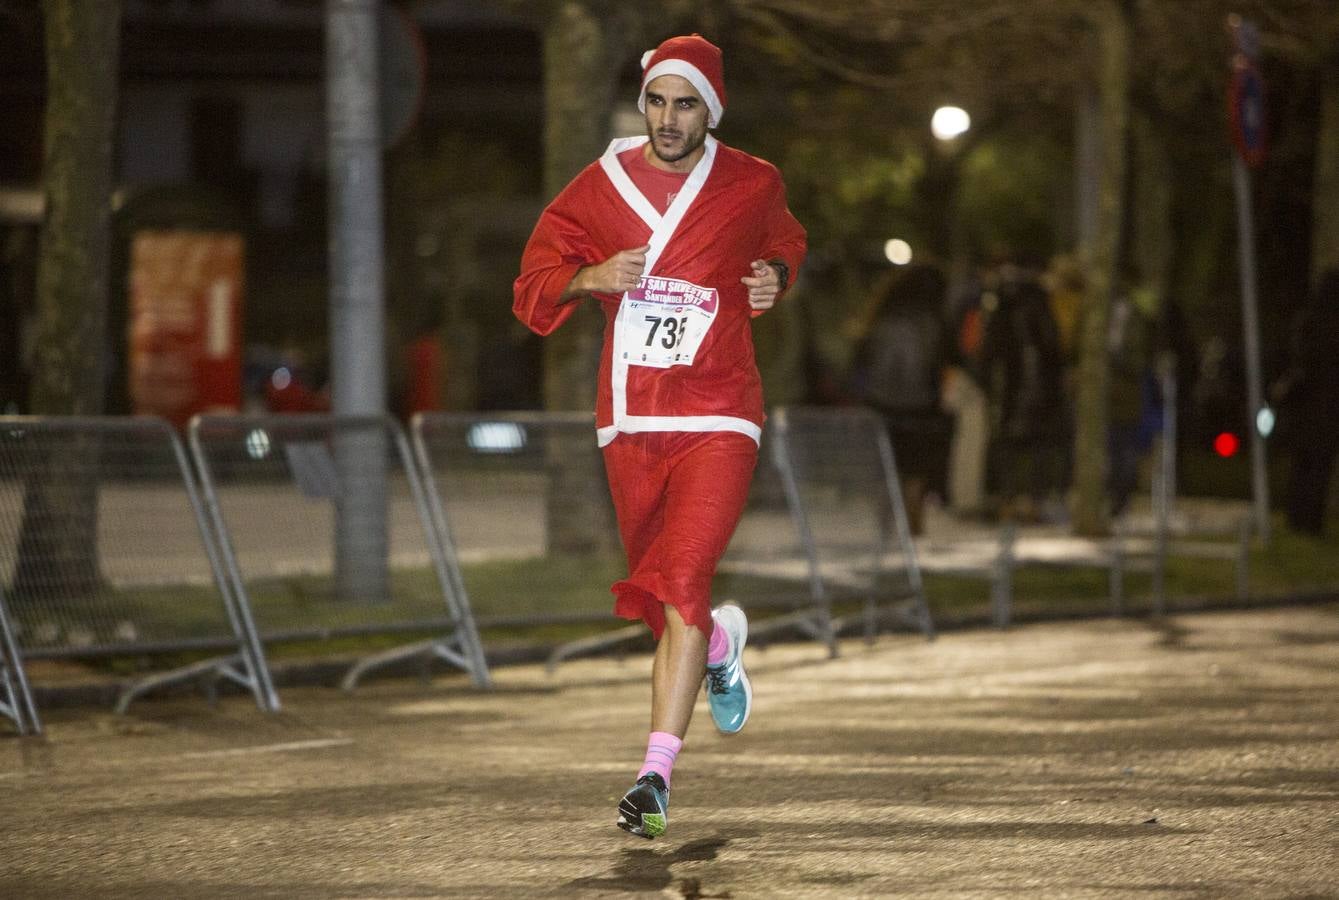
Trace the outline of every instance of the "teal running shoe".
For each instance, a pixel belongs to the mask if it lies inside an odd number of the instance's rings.
[[[730,648],[725,660],[719,664],[706,666],[707,693],[712,718],[718,730],[724,734],[734,734],[742,729],[750,714],[752,697],[751,685],[744,669],[742,656],[747,637],[747,618],[739,606],[723,605],[712,612],[713,619],[718,627],[722,628],[729,638]]]
[[[667,828],[668,788],[659,773],[651,772],[639,778],[633,788],[628,791],[619,803],[617,825],[632,834],[652,839],[663,834]]]

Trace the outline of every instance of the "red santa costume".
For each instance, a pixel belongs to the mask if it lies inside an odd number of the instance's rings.
[[[622,250],[650,245],[639,287],[621,295],[595,294],[606,315],[596,402],[597,440],[602,449],[631,574],[614,586],[617,615],[646,621],[658,639],[664,626],[663,604],[674,604],[684,621],[711,633],[709,583],[743,510],[764,419],[761,383],[754,357],[748,289],[741,281],[755,259],[780,261],[792,273],[797,272],[805,254],[805,231],[787,209],[783,182],[775,167],[705,136],[702,156],[663,211],[638,188],[626,165],[648,140],[647,136],[614,140],[600,159],[583,170],[545,209],[526,247],[514,292],[514,312],[532,331],[545,336],[560,326],[575,310],[576,302],[558,302],[580,268],[598,264]],[[649,82],[666,73],[688,78],[706,101],[712,127],[719,121],[725,99],[718,62],[700,58],[694,46],[661,48],[644,64],[641,108]]]

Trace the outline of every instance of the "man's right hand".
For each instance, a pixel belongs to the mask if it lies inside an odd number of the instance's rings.
[[[618,252],[601,263],[579,269],[562,296],[564,301],[594,292],[616,294],[635,289],[645,269],[646,255],[650,247],[649,243],[640,247],[623,250]]]

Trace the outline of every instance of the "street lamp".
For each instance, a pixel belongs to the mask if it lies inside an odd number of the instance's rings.
[[[953,105],[942,105],[935,110],[930,120],[930,130],[938,145],[927,152],[926,185],[941,203],[942,218],[936,225],[932,249],[948,262],[949,294],[956,295],[968,278],[970,265],[966,231],[958,211],[961,153],[963,149],[956,140],[971,129],[971,117],[963,108]]]
[[[912,249],[908,242],[902,239],[894,238],[885,242],[884,251],[886,259],[894,265],[902,266],[912,262]]]
[[[958,137],[970,129],[971,121],[969,114],[958,106],[942,106],[935,110],[931,120],[931,131],[936,138],[942,141],[950,141]]]

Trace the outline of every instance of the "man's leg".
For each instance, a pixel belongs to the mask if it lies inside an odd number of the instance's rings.
[[[707,639],[697,627],[685,623],[676,608],[665,605],[665,626],[658,643],[653,665],[651,730],[646,756],[636,784],[620,801],[618,825],[628,831],[651,839],[663,833],[667,825],[668,795],[673,765],[681,748],[691,718],[696,697],[706,671]]]
[[[756,445],[745,435],[638,435],[667,472],[650,510],[636,502],[653,499],[642,492],[655,481],[620,465],[626,456],[605,451],[625,542],[629,549],[630,578],[614,587],[621,596],[645,604],[648,596],[657,606],[643,613],[654,630],[660,625],[652,676],[652,712],[647,754],[637,782],[619,804],[619,826],[644,838],[662,835],[667,824],[668,790],[672,768],[691,720],[696,698],[708,669],[708,633],[715,623],[710,608],[710,587],[715,568],[742,511],[756,457]],[[646,529],[633,526],[638,522],[654,523],[653,539]],[[729,644],[742,649],[742,637]]]
[[[657,647],[653,669],[651,731],[672,734],[681,739],[685,736],[705,673],[708,638],[701,630],[684,622],[674,607],[666,605],[666,627]]]

